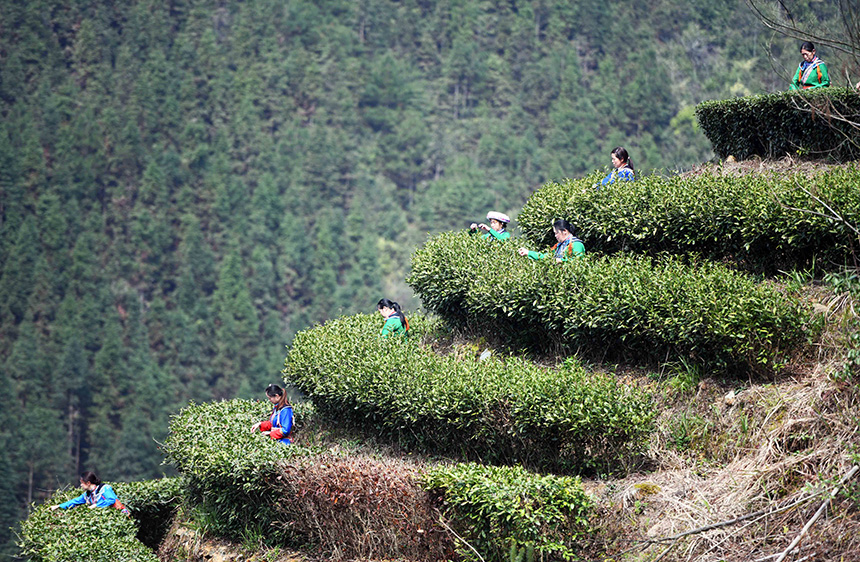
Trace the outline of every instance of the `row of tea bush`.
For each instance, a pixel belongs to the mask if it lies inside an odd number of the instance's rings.
[[[518,466],[487,466],[471,463],[429,469],[422,477],[422,484],[434,495],[444,499],[444,512],[457,528],[458,535],[469,538],[469,544],[499,560],[575,560],[577,542],[590,529],[588,517],[592,513],[593,501],[584,491],[579,478],[548,475],[535,475]],[[461,559],[473,560],[467,544],[458,541],[457,548]]]
[[[707,259],[732,262],[741,269],[771,275],[781,270],[804,269],[814,264],[820,267],[833,267],[851,261],[859,240],[855,228],[860,225],[860,167],[832,168],[812,175],[765,173],[740,177],[707,173],[691,177],[646,176],[634,182],[622,182],[598,190],[593,187],[596,177],[547,183],[529,198],[518,218],[518,224],[531,245],[549,245],[554,243],[551,225],[556,218],[563,218],[572,224],[589,252],[613,253],[623,251],[655,255],[661,252],[680,254],[696,253]]]
[[[301,429],[293,446],[281,445],[248,428],[267,413],[268,403],[233,400],[189,406],[173,418],[165,449],[188,485],[193,517],[213,534],[240,541],[252,536],[308,551],[315,556],[337,556],[347,559],[389,558],[422,559],[452,559],[456,551],[471,559],[467,543],[476,548],[485,560],[506,561],[512,546],[546,552],[572,552],[579,537],[586,531],[592,502],[576,478],[532,474],[520,468],[506,470],[468,465],[425,465],[393,459],[386,460],[304,444]]]
[[[446,233],[433,237],[413,255],[412,271],[407,281],[426,307],[451,321],[498,334],[520,345],[537,346],[553,343],[605,352],[623,350],[660,360],[680,358],[709,367],[770,373],[782,367],[790,350],[805,340],[814,327],[807,306],[768,283],[758,283],[750,277],[711,262],[695,262],[672,256],[654,259],[626,254],[605,256],[589,254],[558,264],[552,258],[537,261],[518,256],[512,243],[491,244],[464,233]]]
[[[571,358],[559,369],[544,368],[519,358],[492,356],[484,360],[439,354],[415,341],[419,337],[414,333],[408,338],[379,339],[379,317],[359,314],[330,321],[297,334],[285,360],[284,379],[299,387],[313,401],[318,411],[395,440],[413,450],[445,453],[486,463],[519,464],[533,468],[568,472],[610,467],[638,451],[652,426],[653,414],[648,395],[609,376],[589,372]],[[419,315],[411,315],[412,332],[420,332],[423,321]]]
[[[182,477],[112,485],[131,512],[131,518],[112,508],[50,511],[50,506],[78,495],[80,490],[62,490],[34,509],[21,526],[21,554],[34,562],[112,561],[157,562],[155,550],[181,504],[183,517],[207,533],[246,544],[262,542],[309,551],[314,556],[340,556],[345,558],[474,559],[474,547],[484,560],[507,561],[512,551],[569,554],[575,551],[578,539],[586,532],[592,501],[585,493],[578,478],[529,473],[523,468],[484,467],[468,464],[432,465],[339,452],[320,446],[301,446],[303,422],[309,408],[298,405],[299,445],[284,446],[250,430],[251,425],[268,415],[269,403],[233,400],[188,406],[173,417],[164,450]]]
[[[153,550],[162,539],[183,496],[183,486],[180,478],[165,478],[161,479],[111,485],[131,513],[130,517],[113,508],[91,509],[81,506],[73,509],[52,511],[49,507],[80,495],[81,490],[63,490],[55,494],[40,506],[35,506],[29,517],[21,523],[20,544],[22,556],[33,562],[114,562],[118,560],[130,562],[158,562]]]
[[[696,115],[704,133],[711,142],[718,157],[725,158],[731,155],[740,160],[756,156],[764,158],[780,158],[786,155],[813,156],[817,158],[830,157],[836,161],[856,160],[860,155],[860,132],[855,125],[860,119],[860,97],[852,88],[833,87],[799,92],[784,92],[701,102],[696,108]]]

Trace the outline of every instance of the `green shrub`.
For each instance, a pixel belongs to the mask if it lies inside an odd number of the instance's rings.
[[[564,218],[574,225],[588,252],[616,253],[623,250],[654,255],[664,252],[680,254],[697,253],[706,258],[719,261],[730,260],[743,269],[772,274],[779,270],[803,268],[813,263],[822,266],[829,262],[842,263],[851,259],[859,240],[850,225],[860,226],[860,167],[834,169],[809,177],[803,174],[779,175],[772,174],[738,177],[711,175],[665,178],[650,176],[597,190],[592,187],[594,178],[548,183],[530,197],[517,221],[531,245],[542,246],[554,243],[550,225],[555,218]],[[446,282],[453,283],[462,272],[446,261]],[[830,218],[833,214],[827,207],[838,212],[845,222]]]
[[[116,484],[114,488],[120,501],[124,503],[138,524],[137,538],[147,546],[156,550],[163,539],[171,524],[175,513],[183,502],[185,491],[183,479],[174,477],[142,481]]]
[[[137,530],[134,520],[117,510],[110,508],[87,509],[83,506],[67,510],[50,511],[50,506],[79,495],[79,491],[70,490],[54,495],[49,502],[35,508],[27,519],[22,522],[20,539],[21,555],[33,562],[117,562],[158,562],[156,555],[135,537]]]
[[[249,538],[313,551],[322,558],[334,552],[347,559],[368,559],[382,552],[393,558],[443,560],[451,544],[436,526],[428,495],[414,481],[415,467],[407,463],[325,452],[298,445],[283,446],[248,428],[270,411],[267,403],[233,400],[189,406],[172,419],[170,434],[165,445],[169,458],[188,482],[191,519],[204,531],[239,542]]]
[[[568,347],[580,346],[600,351],[624,349],[657,359],[682,358],[714,368],[740,368],[768,373],[781,368],[788,350],[803,341],[809,314],[805,306],[768,285],[713,263],[693,263],[670,257],[657,260],[622,254],[610,256],[588,255],[559,264],[550,259],[535,261],[517,255],[512,246],[484,244],[462,233],[447,233],[432,238],[413,255],[412,272],[408,281],[427,307],[454,321],[466,320],[472,325],[535,345],[557,338]]]
[[[164,445],[167,458],[186,479],[189,498],[199,517],[207,522],[207,530],[217,535],[240,540],[246,533],[265,532],[274,518],[277,498],[272,496],[267,480],[278,478],[278,463],[293,456],[312,453],[301,447],[285,446],[249,429],[252,424],[267,417],[271,408],[268,403],[232,400],[189,406],[173,416],[170,426],[170,433]]]
[[[573,557],[576,540],[588,531],[587,515],[594,503],[583,490],[579,478],[532,474],[519,467],[490,467],[473,464],[464,464],[451,467],[441,467],[428,471],[423,480],[425,486],[443,501],[446,515],[453,519],[457,532],[487,560],[506,561],[509,553],[532,548],[542,554],[541,559],[569,559]],[[465,544],[460,541],[458,554],[464,559],[472,561],[476,557]]]
[[[139,482],[111,484],[119,499],[129,508],[131,518],[112,508],[88,509],[81,505],[75,509],[51,511],[49,507],[80,495],[81,490],[69,489],[57,492],[42,505],[36,508],[28,519],[22,523],[21,547],[24,555],[35,561],[121,560],[138,561],[156,560],[153,552],[159,545],[172,521],[173,515],[183,496],[183,486],[180,478],[164,478]]]
[[[368,315],[343,317],[297,334],[285,361],[284,378],[307,394],[322,413],[400,441],[404,446],[496,463],[522,463],[529,466],[562,470],[609,467],[638,450],[653,421],[649,397],[633,387],[621,385],[614,378],[588,372],[571,360],[559,369],[542,368],[518,358],[467,360],[439,355],[411,339],[378,339],[379,318]],[[416,325],[423,321],[419,315],[414,315]]]
[[[756,156],[779,159],[787,154],[827,156],[840,161],[854,160],[860,157],[860,135],[855,125],[860,115],[860,98],[851,88],[828,88],[802,92],[787,92],[703,102],[696,107],[696,114],[703,131],[713,145],[715,153],[722,159],[732,155],[740,160]],[[844,116],[845,120],[837,119],[838,114]]]

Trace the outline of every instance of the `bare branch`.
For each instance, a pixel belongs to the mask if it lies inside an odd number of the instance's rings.
[[[854,465],[850,471],[840,480],[839,485],[833,489],[811,519],[806,524],[798,535],[780,555],[775,562],[782,562],[791,551],[801,541],[803,537],[822,514],[836,495],[841,487],[845,485],[860,469],[860,465]]]
[[[778,203],[785,209],[813,215],[835,220],[847,227],[857,235],[860,236],[860,230],[849,222],[829,205],[797,182],[796,183],[797,187],[821,205],[831,213],[830,215],[816,211],[788,206],[783,203],[774,195]]]
[[[756,512],[746,514],[730,520],[715,523],[679,533],[673,536],[656,539],[649,542],[656,543],[665,543],[671,541],[675,541],[688,535],[697,534],[710,530],[735,524],[749,519],[783,512],[816,498],[821,495],[822,491],[812,495],[801,498],[783,507],[763,509]]]
[[[755,0],[746,0],[747,4],[764,26],[783,35],[800,40],[810,40],[817,44],[826,46],[854,57],[857,52],[857,43],[851,40],[845,41],[829,36],[821,35],[809,29],[802,29],[793,19],[790,12],[782,0],[778,1],[791,22],[790,26],[781,22],[765,12],[761,7],[762,3]],[[845,10],[840,6],[843,15]]]
[[[453,530],[444,520],[444,518],[437,508],[438,522],[450,532],[453,536],[459,540],[469,548],[478,558],[482,562],[484,562],[484,558],[480,554],[471,544]]]
[[[670,544],[651,562],[658,562],[666,556],[677,544],[680,539],[687,536],[731,525],[751,519],[761,519],[771,515],[786,511],[816,498],[827,492],[827,490],[822,490],[794,501],[784,506],[776,508],[769,508],[743,515],[733,519],[703,526],[668,537],[641,541],[645,544]],[[840,481],[839,485],[829,492],[824,502],[815,515],[806,525],[802,531],[787,549],[780,554],[771,555],[761,559],[761,561],[779,557],[775,562],[782,562],[785,556],[792,552],[797,550],[797,545],[802,537],[816,520],[837,493],[840,487],[844,486],[860,469],[860,465],[855,465]],[[641,547],[634,548],[623,551],[626,553]],[[813,555],[799,559],[804,561]]]

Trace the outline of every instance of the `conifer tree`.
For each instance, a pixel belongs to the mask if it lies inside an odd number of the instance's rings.
[[[20,428],[21,417],[17,402],[12,394],[4,391],[0,396],[0,424],[4,429],[0,433],[0,473],[6,475],[0,482],[0,496],[7,499],[0,503],[0,558],[7,556],[11,558],[14,548],[14,542],[13,525],[18,521],[23,509],[22,500],[20,490],[24,489],[24,482],[20,477],[24,472],[13,462],[13,458],[25,436],[19,431],[13,431],[13,428]],[[0,364],[0,387],[7,389],[12,388],[12,382],[8,376],[5,367]]]
[[[122,449],[125,445],[122,440],[122,417],[130,399],[128,395],[131,375],[127,363],[127,352],[123,344],[123,331],[116,310],[110,312],[106,311],[104,324],[99,338],[101,347],[94,356],[90,390],[92,403],[85,435],[88,464],[98,468],[98,472],[104,474],[113,474],[121,470],[118,461]]]
[[[217,395],[221,397],[234,396],[243,378],[247,377],[254,353],[252,343],[258,332],[258,321],[245,280],[241,259],[238,252],[234,250],[225,259],[220,268],[218,286],[213,296],[213,317],[215,321],[216,355],[214,361],[218,379],[215,383]]]
[[[17,234],[16,241],[9,254],[0,277],[0,323],[7,324],[11,322],[16,324],[22,321],[26,312],[28,299],[33,287],[32,280],[35,266],[40,254],[40,247],[34,241],[39,240],[35,224],[35,219],[31,216],[27,216]]]
[[[22,429],[13,434],[16,444],[21,480],[18,481],[19,497],[27,505],[38,498],[41,490],[51,489],[56,478],[64,476],[68,468],[68,458],[65,453],[64,432],[54,430],[62,425],[62,415],[57,408],[57,398],[50,363],[31,319],[26,319],[20,326],[19,334],[4,367],[10,383],[12,394],[16,399],[19,417],[33,422],[25,427],[18,424],[11,425]]]

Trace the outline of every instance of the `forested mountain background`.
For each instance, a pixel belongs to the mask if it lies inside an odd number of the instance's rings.
[[[799,59],[795,40],[772,39],[741,0],[568,1],[410,0],[122,0],[0,0],[0,428],[0,542],[11,553],[11,525],[45,492],[76,481],[76,472],[92,468],[109,481],[151,478],[165,473],[157,443],[166,433],[168,417],[189,401],[254,396],[276,379],[288,344],[296,331],[340,314],[372,310],[382,295],[416,307],[404,280],[411,252],[431,232],[463,227],[492,209],[515,215],[529,194],[545,180],[576,177],[607,166],[612,147],[627,146],[638,170],[682,170],[712,157],[710,145],[696,128],[693,107],[702,100],[786,89],[778,71],[791,74]],[[811,2],[801,15],[816,21],[835,17],[834,2]],[[843,71],[824,49],[833,77]]]

